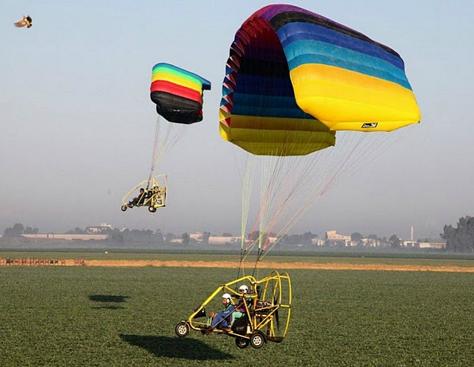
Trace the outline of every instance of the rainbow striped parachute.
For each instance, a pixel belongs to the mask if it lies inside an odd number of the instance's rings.
[[[269,5],[259,10],[246,20],[236,34],[227,63],[220,110],[220,133],[223,138],[254,154],[265,155],[303,155],[335,144],[334,132],[340,130],[367,131],[391,131],[420,121],[420,112],[413,92],[405,74],[403,61],[398,53],[358,32],[324,17],[301,8],[289,5]]]
[[[152,100],[156,105],[157,112],[169,121],[178,123],[189,124],[201,121],[203,117],[202,113],[203,95],[203,90],[211,90],[211,83],[205,79],[193,73],[167,63],[159,63],[154,66],[152,72],[152,81],[150,89],[150,96]]]

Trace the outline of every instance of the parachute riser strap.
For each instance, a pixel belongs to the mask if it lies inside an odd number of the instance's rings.
[[[258,264],[262,258],[264,253],[264,250],[260,249],[262,248],[259,248],[257,254],[255,264],[253,269],[252,276],[257,276],[258,274],[258,268],[257,270]]]
[[[240,277],[242,272],[242,277],[244,274],[244,270],[243,266],[246,253],[247,252],[246,249],[242,248],[241,247],[240,255],[240,259],[239,266],[237,274],[237,277]]]
[[[155,132],[153,145],[151,161],[150,173],[148,178],[147,189],[147,191],[150,187],[151,182],[156,166],[157,155],[159,134],[160,126],[160,117],[158,116],[157,115],[155,127]]]

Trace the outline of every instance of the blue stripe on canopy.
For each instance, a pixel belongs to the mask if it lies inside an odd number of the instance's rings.
[[[399,68],[403,70],[404,68],[404,63],[402,59],[385,50],[376,43],[367,41],[352,37],[350,35],[344,34],[322,26],[308,23],[299,22],[297,23],[290,23],[280,28],[277,33],[282,43],[282,46],[285,47],[295,41],[304,40],[313,40],[326,42],[331,44],[367,54],[387,61]]]

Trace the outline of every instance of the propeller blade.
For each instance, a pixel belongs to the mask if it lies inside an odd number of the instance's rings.
[[[275,312],[275,318],[277,329],[278,331],[280,328],[279,317],[278,308]],[[275,296],[273,301],[274,305],[278,305],[279,307],[279,303],[276,301],[278,301],[276,296]]]

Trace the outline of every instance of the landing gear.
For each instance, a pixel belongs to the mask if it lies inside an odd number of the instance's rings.
[[[180,321],[175,327],[175,332],[178,337],[182,338],[188,335],[190,328],[187,322],[185,321]]]
[[[264,334],[259,330],[257,330],[251,335],[250,340],[250,344],[253,348],[258,349],[262,348],[266,342],[266,338]]]

